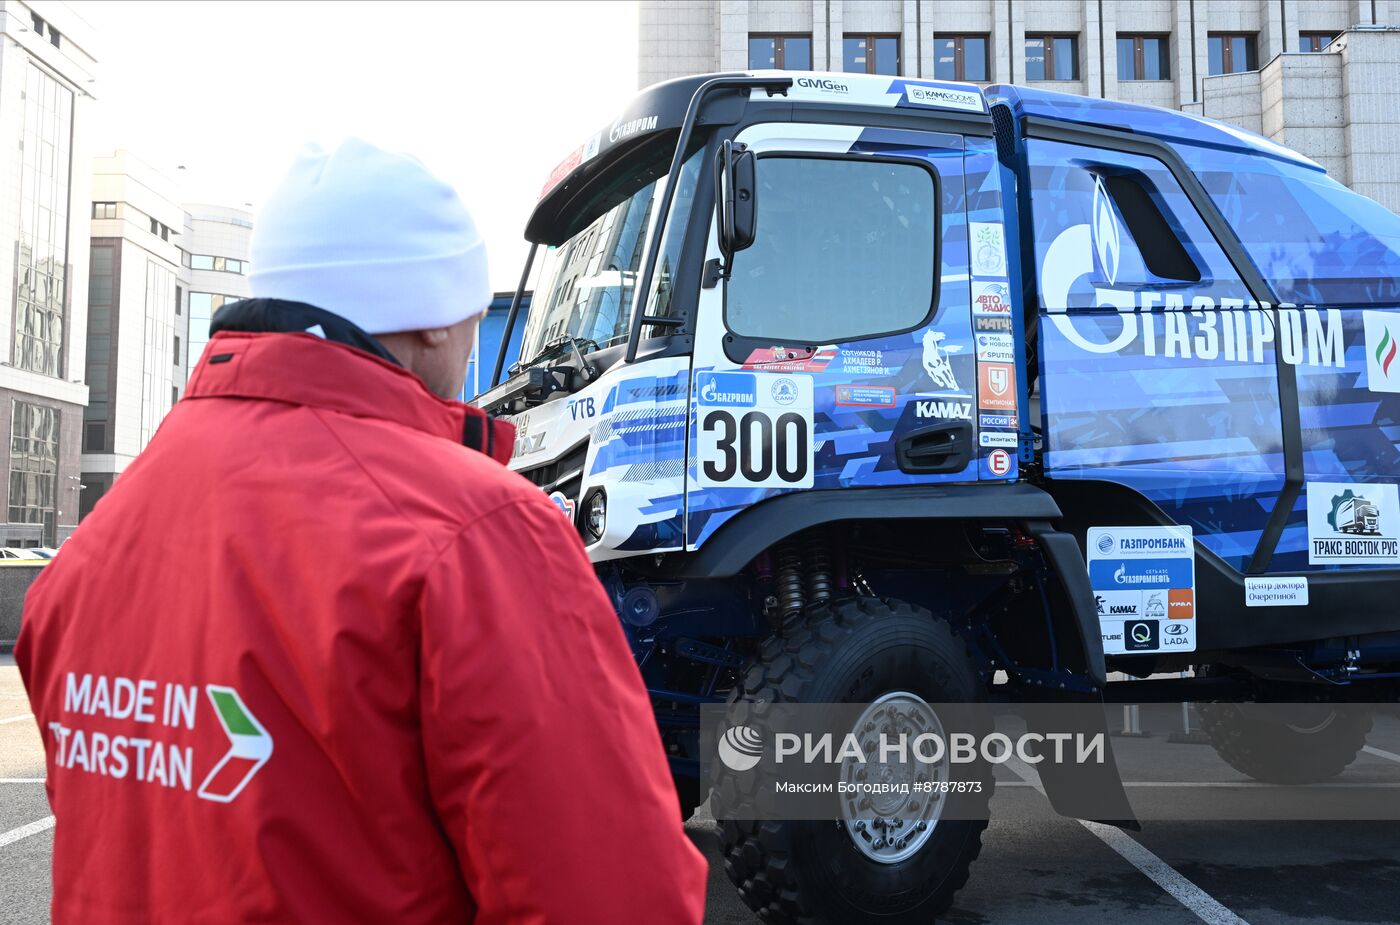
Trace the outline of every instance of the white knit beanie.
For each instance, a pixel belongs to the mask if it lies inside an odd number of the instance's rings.
[[[349,139],[329,153],[312,144],[305,149],[256,217],[251,243],[250,283],[254,296],[302,302],[333,312],[372,334],[448,327],[485,311],[492,299],[484,245],[471,217],[454,190],[410,156],[390,153],[358,139]]]

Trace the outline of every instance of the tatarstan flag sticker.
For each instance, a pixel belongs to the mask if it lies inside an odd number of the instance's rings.
[[[231,745],[230,750],[211,771],[200,786],[197,795],[203,799],[227,803],[235,798],[271,756],[273,749],[273,739],[248,709],[234,688],[206,684],[206,691]]]

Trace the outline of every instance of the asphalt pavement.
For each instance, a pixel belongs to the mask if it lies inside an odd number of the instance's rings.
[[[999,767],[993,819],[971,877],[945,922],[961,925],[1086,923],[1268,925],[1400,922],[1400,822],[1385,821],[1175,821],[1165,812],[1151,812],[1137,833],[1057,817],[1049,808],[1034,776]],[[53,830],[42,782],[44,766],[40,736],[30,716],[13,658],[0,655],[0,924],[31,925],[47,922]],[[1225,812],[1260,793],[1259,787],[1214,762],[1209,746],[1169,743],[1171,711],[1143,712],[1144,739],[1115,740],[1127,773],[1141,784],[1128,786],[1133,801],[1197,800],[1195,816]],[[1338,781],[1389,806],[1400,800],[1400,722],[1387,717],[1378,723],[1372,746]],[[756,920],[738,898],[721,869],[718,826],[704,808],[685,827],[711,864],[706,922],[715,925],[755,925]],[[1153,780],[1178,780],[1183,767],[1210,767],[1210,785],[1182,791],[1150,786]]]

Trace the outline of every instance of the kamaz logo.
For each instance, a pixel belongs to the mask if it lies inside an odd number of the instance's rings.
[[[799,88],[810,89],[818,89],[832,92],[843,93],[849,92],[848,85],[824,78],[798,78],[795,82]]]
[[[952,419],[971,420],[971,402],[966,402],[931,400],[916,402],[916,418]]]
[[[1136,616],[1138,612],[1138,608],[1134,605],[1110,605],[1109,612],[1112,615],[1125,615]]]

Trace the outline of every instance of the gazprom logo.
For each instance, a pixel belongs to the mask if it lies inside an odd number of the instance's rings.
[[[1109,286],[1115,285],[1121,252],[1121,232],[1111,199],[1106,189],[1102,176],[1096,176],[1092,208],[1092,235],[1094,248],[1102,274]]]
[[[698,373],[696,379],[696,383],[699,403],[703,405],[724,405],[750,407],[754,406],[757,400],[755,375],[749,373]]]

